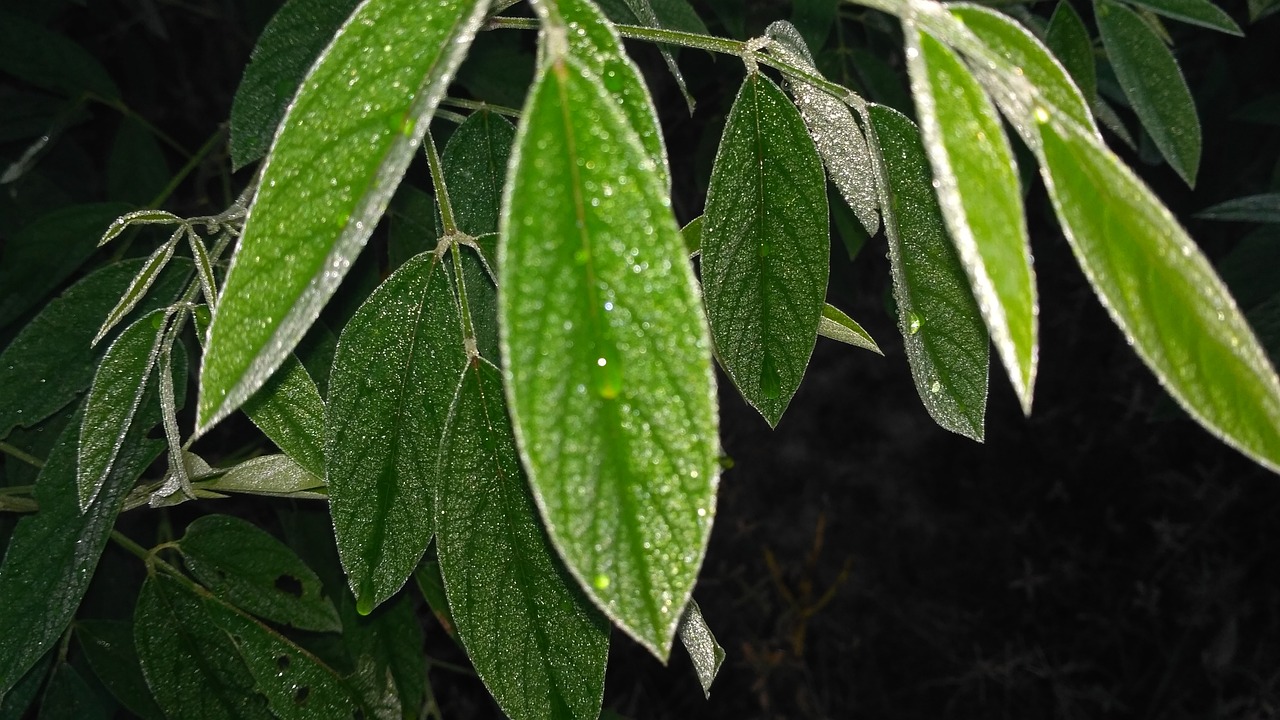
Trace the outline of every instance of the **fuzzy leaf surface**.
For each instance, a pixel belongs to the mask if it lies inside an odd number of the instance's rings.
[[[1163,16],[1237,36],[1245,35],[1228,14],[1215,4],[1207,0],[1130,0],[1132,4],[1149,10]]]
[[[442,442],[436,504],[437,551],[453,621],[476,671],[507,716],[517,720],[552,717],[592,719],[600,714],[609,641],[609,626],[563,567],[544,531],[521,466],[506,411],[500,370],[478,358],[463,372]]]
[[[1091,104],[1097,95],[1097,71],[1092,42],[1088,30],[1079,14],[1069,0],[1060,0],[1051,18],[1045,34],[1045,42],[1062,65],[1069,73],[1084,96],[1086,102]]]
[[[930,415],[944,428],[979,441],[983,439],[988,379],[989,339],[960,260],[948,236],[933,188],[930,166],[917,127],[904,115],[884,106],[872,105],[869,109],[872,143],[882,164],[884,196],[881,205],[885,223],[899,324],[916,389]]]
[[[210,331],[200,382],[196,433],[201,433],[235,409],[264,384],[302,338],[346,274],[377,223],[421,141],[431,117],[489,5],[481,0],[446,0],[424,4],[411,0],[369,0],[361,4],[317,61],[289,109],[264,168],[260,186],[229,269]]]
[[[503,190],[508,162],[515,136],[515,127],[501,115],[487,111],[472,113],[451,135],[441,158],[445,179],[458,228],[463,232],[474,237],[497,232]]]
[[[698,305],[695,282],[664,185],[632,126],[589,66],[572,55],[549,60],[531,91],[521,119],[504,205],[499,251],[499,318],[509,406],[524,465],[550,538],[571,572],[606,615],[661,659],[667,657],[679,616],[701,565],[713,518],[718,477],[716,405],[710,343]]]
[[[339,553],[361,612],[366,613],[398,591],[416,567],[431,538],[436,461],[444,423],[465,357],[458,339],[461,319],[446,276],[436,256],[426,252],[407,262],[381,285],[360,308],[343,331],[334,361],[326,419],[326,466],[330,507]]]
[[[873,339],[862,326],[840,310],[827,303],[823,309],[822,316],[819,322],[818,335],[883,355],[883,353]]]
[[[245,402],[243,409],[256,426],[278,447],[308,472],[320,478],[324,478],[324,432],[325,404],[314,381],[297,357],[291,354],[260,390]]]
[[[680,622],[679,636],[690,657],[705,697],[709,699],[711,686],[726,656],[725,652],[713,635],[696,601],[691,598]]]
[[[829,268],[829,227],[826,182],[821,160],[798,111],[774,83],[759,73],[751,73],[743,83],[730,112],[712,170],[702,228],[701,269],[706,306],[718,358],[735,385],[771,426],[776,426],[804,376],[815,342],[825,297]]]
[[[1037,299],[1019,177],[1012,152],[994,105],[960,58],[929,33],[907,27],[908,68],[920,118],[922,135],[937,185],[938,204],[991,337],[1025,413],[1030,414],[1038,355]]]
[[[1067,237],[1089,281],[1126,338],[1169,393],[1193,418],[1215,435],[1272,471],[1280,470],[1280,383],[1262,348],[1225,286],[1193,241],[1170,213],[1113,153],[1073,129],[1050,121],[1041,125],[1043,151],[1042,174]]]
[[[1094,0],[1095,15],[1106,52],[1120,85],[1142,124],[1163,156],[1188,185],[1194,187],[1201,156],[1201,130],[1194,102],[1176,59],[1160,37],[1142,17],[1127,7],[1111,0]]]
[[[276,454],[252,458],[234,466],[221,476],[200,483],[199,487],[217,492],[236,492],[274,496],[297,496],[321,492],[326,488],[323,476],[313,475],[286,454]]]

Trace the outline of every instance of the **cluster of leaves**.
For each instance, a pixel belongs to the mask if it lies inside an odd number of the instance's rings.
[[[917,121],[824,78],[810,49],[824,22],[770,24],[764,36],[742,42],[713,36],[684,2],[533,0],[531,18],[486,0],[290,0],[265,30],[232,108],[231,161],[238,168],[262,162],[241,198],[220,214],[185,219],[157,209],[96,208],[59,220],[68,234],[112,222],[100,242],[130,242],[155,225],[177,227],[146,256],[108,264],[81,279],[27,322],[0,354],[0,430],[7,451],[41,466],[36,481],[0,494],[0,509],[28,512],[12,531],[0,572],[0,694],[20,713],[45,683],[46,705],[88,692],[65,652],[73,633],[95,673],[124,706],[142,716],[402,716],[428,704],[417,621],[403,598],[410,579],[454,635],[502,711],[515,718],[599,715],[611,624],[665,661],[678,635],[707,690],[723,656],[691,596],[712,528],[720,470],[714,364],[771,426],[778,424],[802,380],[819,334],[878,353],[875,341],[850,317],[828,304],[829,181],[867,235],[887,238],[896,314],[922,404],[946,430],[983,439],[991,344],[1025,412],[1031,412],[1039,350],[1037,294],[1022,198],[1035,166],[1084,273],[1119,328],[1176,401],[1203,426],[1269,469],[1280,468],[1280,385],[1260,343],[1212,267],[1169,211],[1103,141],[1097,123],[1134,142],[1112,103],[1128,104],[1157,150],[1188,184],[1197,176],[1201,141],[1194,107],[1155,13],[1232,33],[1239,28],[1206,0],[1097,1],[1093,13],[1118,95],[1100,77],[1094,38],[1068,1],[1048,20],[926,0],[860,0],[899,19]],[[655,43],[692,108],[673,46],[737,55],[747,71],[718,143],[703,214],[681,229],[673,215],[666,147],[649,88],[621,45],[623,35]],[[313,568],[263,529],[228,516],[204,515],[180,539],[144,549],[113,528],[121,511],[235,494],[327,501],[338,558]],[[109,538],[142,558],[148,571],[130,624],[72,620]],[[333,331],[320,317],[383,217],[389,217],[388,274]],[[538,56],[527,88],[475,81],[476,63],[498,63],[476,37],[537,29]],[[6,58],[4,69],[37,86],[105,99],[119,96],[88,55],[56,74]],[[242,458],[219,448],[216,468],[192,446],[240,410],[280,452]],[[42,282],[0,299],[6,323],[23,316],[93,252],[88,246]],[[184,431],[188,336],[200,343],[198,394],[190,433]],[[1213,208],[1220,216],[1275,212],[1265,195]],[[401,180],[421,152],[435,197]],[[49,431],[35,458],[13,441],[27,428]],[[21,177],[43,145],[5,173]],[[6,251],[4,273],[29,276]],[[476,99],[445,97],[455,80]],[[430,131],[452,127],[441,152]],[[162,455],[163,475],[140,480]]]

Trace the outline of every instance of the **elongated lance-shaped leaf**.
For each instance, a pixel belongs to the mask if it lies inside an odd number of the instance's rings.
[[[822,312],[829,271],[829,227],[826,182],[821,162],[798,111],[772,81],[755,71],[745,79],[730,112],[712,170],[702,228],[701,268],[706,307],[718,357],[734,384],[771,425],[775,427],[801,382],[813,349]]]
[[[448,281],[435,254],[424,253],[406,263],[380,286],[351,319],[342,333],[334,360],[326,418],[325,456],[330,506],[339,554],[361,614],[366,614],[400,589],[420,560],[433,533],[433,504],[437,455],[447,413],[465,357],[459,339],[460,318]]]
[[[710,688],[726,656],[724,651],[711,632],[697,603],[691,598],[683,614],[679,628],[679,634],[681,641],[689,655],[706,699],[710,698]]]
[[[368,0],[360,5],[316,62],[285,117],[264,168],[259,192],[247,219],[215,313],[201,375],[197,420],[197,435],[234,410],[267,380],[306,332],[337,287],[376,224],[422,138],[431,117],[489,5],[482,0],[446,0],[424,4],[411,0]]]
[[[445,430],[439,458],[439,482],[436,487],[437,550],[453,621],[476,671],[507,716],[515,719],[556,717],[592,719],[600,714],[609,641],[609,625],[566,572],[544,531],[521,466],[506,410],[499,369],[478,357],[463,372]]]
[[[671,74],[686,102],[690,115],[694,114],[696,103],[688,89],[682,73],[676,61],[673,50],[668,46],[660,44],[658,48]],[[662,28],[650,0],[624,0],[629,8],[635,15],[640,25],[652,28]]]
[[[1075,9],[1070,0],[1060,0],[1051,18],[1045,33],[1045,42],[1062,65],[1069,73],[1084,96],[1086,103],[1092,105],[1097,96],[1097,71],[1092,42],[1088,30],[1079,14]]]
[[[865,329],[846,314],[830,304],[825,304],[818,326],[818,335],[870,351],[883,356],[883,353],[873,339]]]
[[[600,79],[607,94],[616,104],[632,129],[639,137],[641,144],[668,192],[671,186],[665,145],[657,112],[640,71],[625,53],[620,37],[611,23],[591,0],[534,0],[533,7],[544,23],[557,27],[573,26],[564,37],[572,54],[591,74]]]
[[[710,342],[697,301],[696,285],[665,190],[636,133],[603,88],[605,83],[572,53],[564,57],[564,26],[550,24],[545,32],[549,55],[523,110],[505,198],[499,252],[501,349],[512,421],[526,471],[550,538],[571,572],[605,614],[657,656],[665,659],[703,558],[713,519],[718,478],[716,401]]]
[[[164,443],[145,440],[144,433],[157,420],[153,411],[134,426],[102,490],[83,512],[78,502],[75,480],[82,412],[75,412],[40,472],[35,491],[40,511],[23,517],[13,531],[0,571],[0,659],[0,695],[5,695],[61,636],[74,615],[94,573],[127,491],[145,468],[163,451]]]
[[[138,412],[164,342],[168,323],[166,311],[156,311],[137,320],[113,342],[99,366],[85,406],[84,420],[81,428],[77,480],[78,496],[81,509],[87,509],[111,473]]]
[[[217,492],[235,492],[273,496],[318,499],[324,499],[326,495],[320,494],[325,488],[324,478],[310,473],[286,454],[275,454],[250,459],[233,466],[224,474],[213,479],[199,483],[196,487]]]
[[[1280,193],[1265,193],[1236,198],[1220,203],[1196,213],[1195,217],[1209,220],[1264,223],[1280,224]]]
[[[452,133],[442,154],[441,162],[457,226],[465,234],[476,236],[497,232],[503,188],[508,162],[515,136],[515,127],[501,115],[488,111],[480,111],[473,114]]]
[[[1071,247],[1099,297],[1132,346],[1175,400],[1213,434],[1273,471],[1280,471],[1280,383],[1264,352],[1225,286],[1175,218],[1118,158],[1094,139],[1044,114],[1042,118],[1042,174]]]
[[[906,28],[908,64],[925,146],[934,172],[939,205],[993,342],[1025,413],[1030,414],[1038,355],[1038,306],[1019,178],[1010,147],[995,108],[960,58],[938,40],[908,24]]]
[[[1110,0],[1094,0],[1095,16],[1107,55],[1123,90],[1142,124],[1164,157],[1189,186],[1194,187],[1201,156],[1201,130],[1194,102],[1176,60],[1167,46],[1146,21],[1130,8]]]
[[[116,305],[108,314],[102,326],[91,341],[95,345],[105,336],[125,317],[132,311],[145,296],[164,268],[172,258],[177,244],[186,228],[179,228],[168,241],[156,249],[146,260],[129,286]]]
[[[186,234],[192,254],[201,288],[201,292],[208,307],[212,308],[216,307],[218,298],[217,285],[208,251],[203,242],[189,225],[186,229]]]
[[[1129,0],[1132,4],[1149,10],[1163,16],[1238,36],[1244,35],[1240,28],[1228,14],[1209,0]]]
[[[870,236],[874,236],[879,231],[878,194],[874,170],[864,135],[845,102],[801,80],[791,79],[788,85],[831,180]],[[773,40],[768,51],[782,60],[819,75],[809,49],[799,31],[787,21],[776,21],[766,29],[766,35]]]
[[[325,477],[324,452],[325,420],[325,404],[314,381],[299,360],[292,353],[261,389],[246,401],[243,407],[244,412],[272,442],[308,472],[319,478]]]
[[[933,187],[928,159],[917,128],[904,115],[884,106],[870,105],[868,115],[872,150],[881,165],[882,209],[888,243],[895,298],[904,345],[917,391],[930,415],[941,427],[982,442],[988,383],[989,339],[966,275],[946,229]]]
[[[152,209],[143,209],[123,214],[115,219],[109,226],[98,243],[99,247],[106,244],[120,235],[129,227],[133,225],[162,224],[181,224],[185,220],[167,211]]]

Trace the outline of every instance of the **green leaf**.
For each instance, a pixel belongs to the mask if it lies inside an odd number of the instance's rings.
[[[356,667],[356,673],[351,679],[352,685],[358,685],[367,705],[380,707],[403,706],[412,716],[412,708],[421,707],[427,690],[427,664],[423,650],[424,636],[420,619],[410,593],[402,593],[380,606],[369,616],[361,616],[353,610],[350,596],[345,594],[341,612],[344,626],[343,641]],[[398,718],[401,713],[397,710],[386,714]]]
[[[164,190],[172,176],[163,151],[151,129],[138,119],[125,115],[112,142],[106,171],[107,197],[127,202],[135,206],[144,206],[154,201]]]
[[[660,658],[667,656],[680,612],[690,593],[709,538],[719,471],[715,388],[709,341],[698,305],[693,275],[661,180],[635,132],[605,91],[602,80],[573,55],[549,57],[523,109],[505,200],[499,251],[499,317],[509,405],[525,468],[552,541],[571,572],[606,615]]]
[[[870,236],[879,232],[878,194],[874,170],[863,132],[854,119],[848,105],[815,86],[793,78],[789,83],[789,88],[831,180]],[[772,39],[770,53],[799,68],[818,74],[810,51],[795,27],[785,21],[776,21],[766,29],[766,35]]]
[[[5,437],[16,426],[30,427],[65,406],[91,384],[98,359],[106,350],[105,344],[95,352],[91,342],[104,316],[128,286],[141,265],[142,260],[130,260],[105,267],[78,282],[44,308],[0,354],[0,437]],[[144,313],[172,302],[190,265],[185,261],[175,261],[158,282],[155,290],[136,312]]]
[[[980,85],[957,55],[930,34],[907,26],[908,66],[919,113],[925,148],[934,171],[939,207],[993,342],[1025,414],[1031,413],[1038,352],[1037,297],[1019,178],[1011,150],[995,108]]]
[[[262,174],[261,184],[224,283],[222,300],[215,312],[200,381],[196,434],[201,434],[240,405],[266,381],[292,351],[335,290],[376,225],[423,136],[434,111],[490,3],[479,0],[444,0],[423,5],[415,0],[369,0],[361,4],[315,65],[289,109]]]
[[[324,450],[325,404],[314,381],[299,360],[291,354],[261,389],[244,403],[243,410],[255,424],[282,451],[312,475],[321,478],[325,475]]]
[[[480,111],[473,114],[451,134],[441,159],[446,185],[458,228],[472,237],[497,232],[501,200],[508,161],[515,136],[515,128],[504,117],[488,111]]]
[[[439,459],[440,481],[436,488],[436,517],[438,558],[457,631],[477,672],[506,715],[514,719],[554,717],[595,718],[600,714],[609,641],[609,627],[564,569],[543,530],[523,473],[506,411],[500,372],[484,360],[475,360],[463,372],[444,435]]]
[[[393,271],[418,254],[435,249],[438,240],[443,234],[439,227],[437,206],[433,196],[405,182],[397,190],[389,205],[386,216],[388,224],[388,270]]]
[[[1097,71],[1092,41],[1084,22],[1069,0],[1060,0],[1050,20],[1045,37],[1045,43],[1069,73],[1084,96],[1086,102],[1091,105],[1097,96]]]
[[[273,496],[323,499],[325,487],[323,477],[312,474],[287,455],[277,454],[250,459],[236,465],[219,477],[199,483],[198,487],[216,492],[235,492]]]
[[[653,167],[648,169],[659,177],[663,187],[669,191],[671,185],[665,145],[657,112],[640,71],[625,53],[620,38],[610,22],[590,0],[543,0],[534,2],[534,8],[545,25],[564,27],[572,24],[572,32],[564,33],[569,52],[593,77],[600,79],[600,86],[621,111],[631,129],[638,135],[640,143]]]
[[[1201,130],[1194,102],[1175,58],[1159,36],[1135,11],[1110,0],[1095,0],[1095,15],[1106,52],[1120,84],[1143,126],[1167,161],[1189,186],[1194,187],[1201,156]]]
[[[701,251],[703,216],[699,215],[683,227],[681,231],[682,239],[686,249],[691,257],[699,255]]]
[[[496,246],[499,236],[494,233],[475,238],[480,249],[464,245],[461,249],[463,277],[468,297],[468,303],[478,351],[480,356],[496,364],[501,361],[498,322],[498,294],[494,278],[490,273],[491,265],[486,264],[486,258],[492,258],[496,264]],[[446,257],[446,270],[452,277],[452,257]]]
[[[432,535],[433,500],[438,448],[458,375],[465,362],[461,341],[461,320],[448,281],[436,256],[426,252],[402,266],[369,298],[344,329],[335,355],[326,420],[326,465],[330,505],[339,552],[362,615],[398,591],[418,563]]]
[[[1149,10],[1160,15],[1192,24],[1238,36],[1245,35],[1239,27],[1226,12],[1208,0],[1127,0],[1132,4]]]
[[[358,4],[358,0],[289,0],[274,16],[264,29],[253,50],[232,103],[229,145],[233,170],[238,170],[267,154],[277,128],[308,70]]]
[[[664,44],[656,44],[671,75],[685,100],[690,116],[694,113],[696,104],[686,85],[683,75],[675,59],[675,51],[671,46]],[[651,28],[664,28],[658,18],[651,0],[624,0],[634,14],[638,25]]]
[[[206,515],[191,523],[177,545],[184,558],[186,567],[198,580],[226,602],[271,621],[313,631],[336,631],[340,629],[339,617],[331,601],[323,595],[320,580],[290,548],[251,523],[227,515]]]
[[[821,161],[800,115],[777,86],[760,73],[751,73],[745,80],[730,111],[711,174],[702,229],[701,273],[707,311],[717,355],[734,384],[772,427],[776,426],[802,379],[816,341],[829,273],[829,226],[826,187]]]
[[[870,335],[855,321],[843,312],[827,303],[823,309],[818,328],[818,335],[867,350],[883,356],[883,353]]]
[[[81,428],[76,481],[80,506],[83,510],[90,505],[114,470],[122,448],[133,426],[161,351],[168,325],[166,312],[158,310],[132,323],[110,346],[99,366],[86,402],[83,423]]]
[[[934,191],[928,159],[917,128],[903,114],[883,106],[869,106],[869,138],[882,166],[882,205],[900,327],[915,386],[928,412],[940,426],[975,440],[982,441],[988,383],[989,339],[957,253],[947,234]]]
[[[1045,118],[1040,127],[1043,146],[1042,174],[1071,247],[1099,297],[1132,346],[1175,400],[1206,429],[1269,469],[1280,470],[1280,384],[1256,338],[1229,293],[1198,248],[1173,217],[1121,161],[1092,138],[1083,137],[1074,129]]]
[[[1280,193],[1268,193],[1235,198],[1215,205],[1196,213],[1194,217],[1210,220],[1280,224]]]
[[[22,677],[13,687],[0,698],[0,718],[7,720],[19,720],[27,716],[27,712],[34,702],[45,682],[46,677],[50,674],[50,667],[56,654],[56,650],[50,650],[32,667]]]
[[[105,100],[118,100],[120,92],[104,68],[90,53],[63,34],[57,33],[12,13],[0,11],[0,71],[11,74],[32,85],[76,99],[86,93],[92,93]]]
[[[152,698],[141,670],[133,639],[134,631],[131,623],[111,620],[76,620],[75,633],[85,657],[96,676],[113,696],[127,709],[135,715],[151,720],[162,720],[163,713]]]
[[[117,237],[129,227],[135,225],[164,224],[183,224],[185,220],[167,211],[151,209],[143,209],[123,214],[113,220],[98,242],[99,246],[105,245]]]
[[[169,240],[156,248],[146,260],[115,306],[109,313],[92,341],[95,345],[115,328],[146,297],[148,292],[172,258],[177,244],[186,230],[181,228],[173,234]]]
[[[710,688],[726,656],[723,648],[719,645],[707,624],[697,603],[691,598],[682,616],[678,632],[682,643],[689,655],[706,699],[710,698]]]
[[[461,645],[447,597],[439,561],[433,543],[423,560],[415,571],[414,578],[421,594],[438,622],[447,635]]]
[[[57,287],[92,255],[101,229],[126,210],[128,206],[117,203],[99,203],[69,206],[42,216],[7,239],[0,251],[0,327],[7,325],[35,306],[51,291]]]
[[[61,660],[55,667],[45,690],[39,713],[38,720],[107,720],[109,716],[101,701],[93,692],[73,666]]]
[[[143,441],[143,427],[155,424],[155,415],[135,425],[111,473],[95,500],[81,513],[75,481],[81,413],[77,412],[64,430],[58,444],[50,454],[35,486],[40,511],[22,518],[13,532],[0,572],[0,659],[0,696],[7,692],[61,635],[77,609],[94,572],[124,498],[136,478],[163,450],[164,442]]]
[[[202,600],[165,573],[148,576],[140,591],[133,618],[135,646],[143,672],[155,700],[168,718],[200,718],[204,720],[269,720],[274,717],[260,695],[256,682],[229,636],[206,612]]]

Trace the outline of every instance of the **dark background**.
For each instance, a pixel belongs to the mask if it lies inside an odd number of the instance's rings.
[[[820,338],[807,378],[774,431],[721,379],[722,443],[734,466],[722,478],[716,529],[695,595],[728,657],[707,702],[681,650],[666,668],[615,632],[605,698],[605,709],[632,718],[742,717],[995,718],[1280,718],[1280,481],[1220,443],[1175,409],[1093,297],[1057,227],[1038,182],[1032,181],[1027,202],[1041,298],[1042,350],[1034,414],[1024,419],[998,365],[992,369],[986,444],[973,443],[934,426],[916,396],[889,302],[884,239],[873,238],[851,259],[839,235],[833,241],[830,300],[865,325],[886,352],[883,358]],[[3,10],[25,15],[78,41],[105,64],[133,112],[192,150],[225,127],[235,90],[257,34],[279,3],[107,1],[86,3],[3,0]],[[1280,17],[1272,15],[1236,38],[1167,21],[1204,123],[1205,153],[1196,191],[1185,188],[1171,170],[1107,137],[1159,192],[1215,262],[1229,257],[1247,236],[1256,242],[1274,229],[1194,220],[1193,212],[1234,196],[1279,190]],[[162,146],[158,165],[119,158],[120,112],[90,103],[76,115],[27,177],[0,189],[0,239],[57,206],[157,191],[118,179],[164,184],[183,160]],[[700,107],[690,116],[653,48],[630,45],[652,83],[666,128],[681,222],[697,216],[723,117],[743,75],[739,60],[684,50],[680,60]],[[828,38],[822,62],[829,76],[864,89],[869,99],[900,105],[906,90],[900,48],[890,23],[852,8]],[[180,215],[217,212],[247,180],[249,170],[231,176],[223,143],[216,146],[165,206]],[[446,718],[496,714],[478,680],[434,672],[431,680]],[[713,32],[726,33],[722,18],[741,18],[749,34],[792,13],[790,2],[694,3]],[[1280,290],[1280,254],[1273,252],[1226,275]],[[866,85],[852,50],[872,52],[897,74],[898,89]],[[466,662],[428,619],[426,651],[443,659]],[[22,155],[31,138],[9,134],[0,149],[5,164]],[[533,37],[513,33],[481,41],[529,52]],[[0,104],[30,89],[0,76]],[[479,81],[467,81],[454,94],[485,96]],[[1244,3],[1227,2],[1223,7],[1243,24]],[[1051,4],[1034,4],[1030,10],[1047,18]]]

